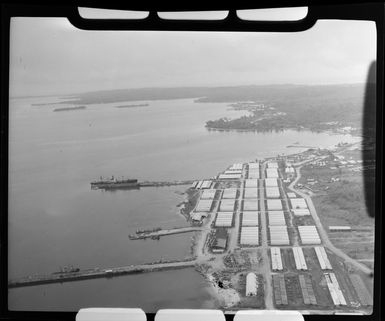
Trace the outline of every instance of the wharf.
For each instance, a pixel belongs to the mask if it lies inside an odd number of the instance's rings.
[[[146,181],[140,182],[138,183],[139,187],[160,187],[165,186],[184,185],[190,185],[195,181],[193,180],[184,180],[182,181]]]
[[[186,233],[196,231],[200,231],[204,229],[203,227],[183,227],[181,228],[169,229],[154,231],[140,233],[136,233],[136,235],[129,235],[129,238],[132,240],[144,239],[149,238],[158,238],[162,236],[175,234]]]
[[[168,262],[162,263],[154,263],[138,265],[134,265],[105,269],[92,269],[75,272],[71,272],[60,274],[56,274],[26,277],[21,279],[10,281],[8,284],[8,288],[13,288],[48,284],[69,282],[85,280],[89,279],[106,278],[134,274],[142,273],[165,270],[180,269],[195,266],[196,260],[194,257],[183,261]]]

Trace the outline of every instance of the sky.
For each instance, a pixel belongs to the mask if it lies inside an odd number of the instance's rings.
[[[374,22],[364,21],[349,21],[329,20],[319,21],[310,30],[293,33],[247,33],[126,31],[85,31],[74,28],[66,18],[39,18],[17,17],[11,20],[10,55],[10,96],[62,95],[100,90],[151,87],[220,86],[282,84],[316,84],[361,83],[365,81],[370,62],[376,59],[376,30]]]

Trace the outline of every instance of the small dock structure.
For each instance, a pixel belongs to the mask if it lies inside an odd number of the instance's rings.
[[[316,226],[312,225],[307,225],[309,226],[298,226],[298,230],[300,235],[301,243],[305,245],[316,244],[321,244],[321,240],[317,231]]]
[[[332,270],[332,266],[331,265],[324,247],[315,247],[314,249],[318,260],[321,268],[323,270]]]
[[[281,252],[279,247],[271,247],[270,250],[271,258],[272,270],[275,271],[281,271],[283,270],[283,266],[282,261]]]
[[[308,269],[304,255],[301,247],[293,247],[292,249],[295,261],[296,269],[299,270],[308,270]]]

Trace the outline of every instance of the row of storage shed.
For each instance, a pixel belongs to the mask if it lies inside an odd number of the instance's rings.
[[[301,243],[306,245],[311,244],[320,244],[321,242],[318,232],[315,226],[314,225],[310,225],[308,226],[298,226],[298,230],[300,235],[301,241]]]
[[[283,266],[282,261],[281,252],[279,247],[271,247],[270,250],[271,258],[272,270],[275,271],[281,271],[283,270]]]
[[[259,244],[259,230],[258,226],[242,226],[241,229],[240,244],[243,245],[258,246]]]

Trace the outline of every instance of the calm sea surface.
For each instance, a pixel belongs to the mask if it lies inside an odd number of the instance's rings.
[[[273,156],[279,153],[291,154],[304,149],[286,147],[296,142],[305,145],[327,147],[340,142],[349,142],[357,140],[349,135],[334,135],[292,131],[276,133],[216,132],[205,130],[205,121],[222,117],[237,118],[245,112],[232,110],[224,103],[195,103],[190,99],[149,102],[149,107],[115,108],[126,103],[88,105],[86,110],[53,112],[52,108],[61,106],[32,106],[33,103],[47,103],[60,100],[51,97],[10,100],[9,158],[9,274],[11,278],[57,271],[62,267],[70,265],[81,268],[110,267],[149,262],[161,259],[180,259],[190,255],[191,234],[181,234],[154,240],[130,241],[127,236],[139,228],[187,226],[186,220],[179,214],[178,204],[184,200],[185,186],[106,192],[90,189],[89,182],[102,176],[130,177],[142,180],[176,180],[210,178],[232,163]],[[9,291],[9,309],[14,310],[38,310],[75,311],[82,307],[102,306],[142,307],[149,313],[161,308],[181,307],[192,308],[215,307],[208,288],[203,279],[192,268],[176,271],[167,271],[107,279],[13,289]]]

